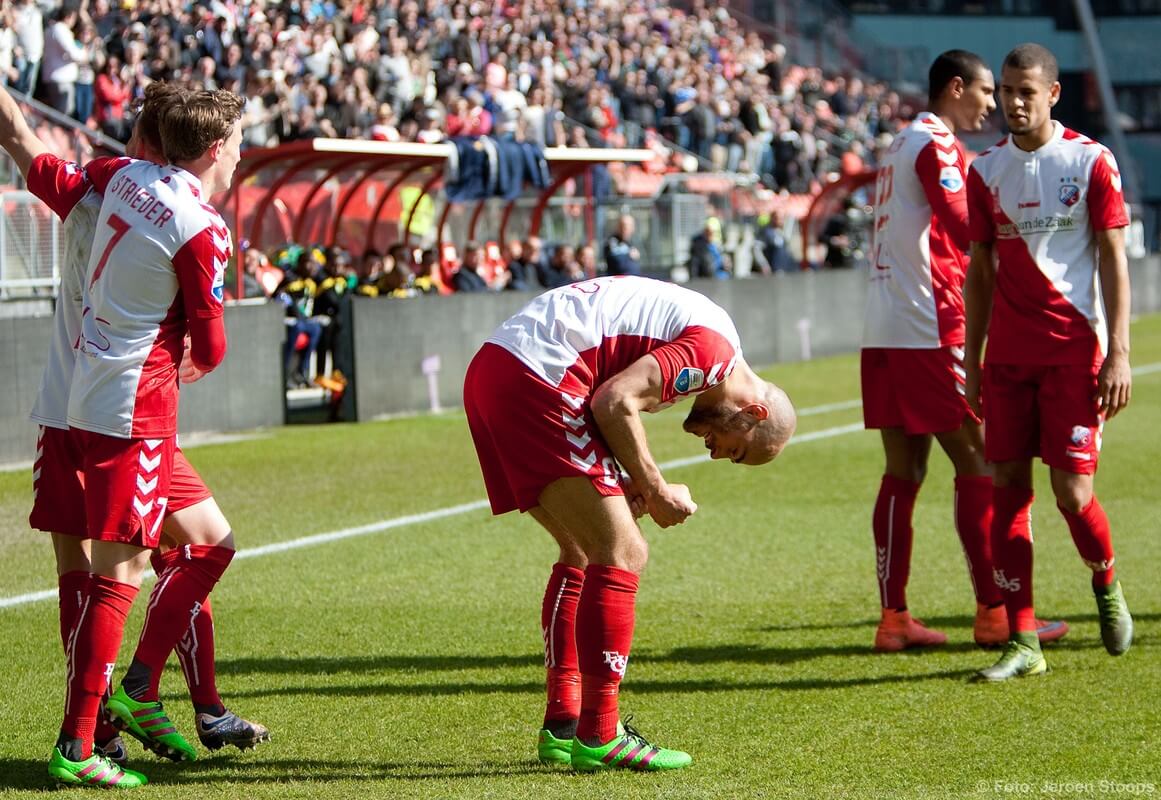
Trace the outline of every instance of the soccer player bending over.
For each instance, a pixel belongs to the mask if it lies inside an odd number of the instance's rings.
[[[1046,673],[1047,667],[1037,636],[1033,604],[1030,511],[1033,499],[1032,460],[1037,455],[1049,466],[1052,490],[1081,558],[1091,570],[1103,642],[1109,654],[1119,655],[1129,650],[1134,626],[1115,573],[1109,521],[1093,491],[1103,423],[1126,406],[1130,400],[1129,331],[1130,293],[1123,232],[1129,221],[1116,162],[1106,147],[1053,121],[1050,111],[1060,96],[1057,60],[1042,45],[1024,44],[1009,52],[1003,63],[999,94],[1010,135],[978,156],[968,173],[968,188],[972,249],[966,288],[966,390],[968,399],[978,411],[982,388],[987,459],[995,464],[995,508],[991,532],[996,585],[1004,595],[1011,635],[1000,661],[976,674],[976,680],[997,681]],[[980,364],[986,334],[986,363]]]
[[[963,389],[964,302],[963,287],[969,242],[964,149],[955,134],[979,129],[995,106],[993,74],[976,54],[955,49],[939,55],[929,70],[929,108],[897,135],[879,170],[875,193],[874,262],[869,272],[861,376],[865,426],[880,431],[886,462],[872,519],[881,612],[873,647],[882,653],[946,643],[947,637],[910,616],[906,595],[913,541],[913,511],[934,438],[955,466],[954,523],[964,551],[976,600],[974,640],[982,646],[1000,646],[1008,640],[1008,625],[999,589],[993,583],[989,539],[992,514],[992,472],[985,460],[981,424],[967,403]],[[1056,640],[1069,631],[1066,623],[1035,623],[1041,640]]]
[[[686,485],[668,483],[650,453],[640,414],[663,409],[686,396],[696,396],[683,429],[704,439],[712,458],[757,465],[774,459],[796,426],[793,407],[782,389],[759,378],[743,359],[737,330],[725,311],[700,294],[674,285],[638,277],[609,277],[581,282],[546,292],[500,326],[472,359],[464,382],[465,409],[493,512],[526,511],[555,539],[560,549],[543,600],[541,616],[547,672],[547,705],[537,747],[541,762],[567,764],[577,771],[681,769],[692,761],[688,753],[656,746],[619,720],[618,690],[629,663],[639,576],[647,562],[647,543],[635,519],[647,512],[661,528],[684,522],[697,508]]]

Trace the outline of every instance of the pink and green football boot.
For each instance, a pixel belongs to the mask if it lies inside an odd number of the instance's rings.
[[[141,787],[147,783],[147,779],[143,774],[121,767],[96,751],[90,758],[80,761],[72,761],[64,757],[59,748],[54,748],[53,755],[48,766],[48,774],[61,786],[90,786],[100,788],[116,788],[120,789]]]
[[[571,766],[579,772],[592,772],[616,769],[624,769],[642,771],[657,771],[681,769],[690,765],[692,761],[691,755],[682,751],[659,747],[651,744],[637,731],[626,723],[618,723],[617,734],[613,739],[603,745],[589,747],[576,738],[572,739]]]
[[[176,729],[165,713],[160,701],[140,702],[129,697],[122,685],[106,702],[106,709],[112,717],[116,726],[140,741],[147,750],[176,762],[196,760],[196,750]]]

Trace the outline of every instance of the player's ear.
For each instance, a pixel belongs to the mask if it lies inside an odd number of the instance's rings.
[[[761,421],[766,420],[769,416],[769,410],[766,406],[759,403],[752,403],[745,406],[740,410],[750,416],[756,421]]]
[[[219,158],[225,145],[225,138],[213,142],[208,149],[208,153],[212,160],[216,162]]]

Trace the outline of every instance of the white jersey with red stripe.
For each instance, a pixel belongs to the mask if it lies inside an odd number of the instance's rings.
[[[584,281],[545,292],[500,326],[487,341],[507,349],[544,381],[573,397],[588,397],[603,382],[649,353],[661,366],[663,383],[662,402],[648,411],[659,411],[687,395],[695,395],[718,384],[731,374],[742,351],[736,328],[726,312],[703,295],[668,282],[633,276],[612,276]]]
[[[80,335],[84,281],[101,201],[100,195],[94,191],[81,168],[52,154],[42,154],[33,161],[27,180],[29,190],[48,205],[64,222],[62,228],[64,240],[57,303],[54,315],[54,327],[46,365],[31,415],[33,421],[49,427],[67,429],[68,400],[75,359],[74,347]]]
[[[968,185],[972,241],[994,243],[998,261],[986,357],[992,363],[1059,365],[1092,363],[1105,354],[1107,332],[1099,289],[1098,255],[1094,232],[1127,226],[1130,221],[1122,193],[1120,174],[1112,153],[1095,141],[1055,123],[1051,139],[1032,153],[1019,149],[1009,136],[980,155],[969,170]]]
[[[965,184],[966,162],[962,145],[937,115],[924,112],[897,135],[880,168],[876,181],[873,265],[870,269],[863,341],[864,347],[911,348],[936,348],[964,343],[964,309],[962,289],[967,266],[968,224]]]
[[[184,339],[191,320],[220,320],[225,267],[231,251],[229,232],[216,210],[203,202],[200,180],[179,167],[121,158],[93,160],[84,168],[91,183],[104,195],[89,260],[80,336],[69,401],[68,423],[76,428],[122,438],[163,437],[177,433],[178,384],[177,371],[183,352]]]

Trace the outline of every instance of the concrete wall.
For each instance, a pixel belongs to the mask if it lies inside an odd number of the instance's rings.
[[[221,366],[203,380],[182,389],[180,427],[183,433],[237,430],[282,424],[284,395],[281,371],[281,348],[284,335],[283,311],[274,305],[232,307],[226,308],[226,323],[230,344],[229,355]],[[40,383],[53,327],[50,316],[18,319],[0,319],[0,405],[0,463],[32,461],[35,444],[35,426],[27,419]]]
[[[491,331],[532,296],[520,293],[422,298],[404,301],[358,298],[354,303],[357,419],[366,420],[388,414],[425,410],[429,407],[427,383],[419,365],[425,357],[438,355],[442,363],[437,385],[441,407],[460,407],[462,381],[468,362]],[[748,280],[692,282],[689,287],[706,294],[729,311],[738,328],[747,359],[757,367],[804,358],[807,337],[811,357],[858,350],[861,341],[866,280],[864,272],[836,271],[786,274]],[[1161,256],[1132,264],[1134,313],[1161,311]]]
[[[471,295],[394,300],[355,298],[354,306],[356,409],[359,421],[387,414],[428,410],[428,385],[419,365],[426,356],[438,355],[443,363],[438,379],[439,402],[443,407],[460,407],[462,381],[468,362],[491,331],[532,297],[521,293]],[[838,271],[782,275],[747,280],[694,282],[690,287],[706,294],[728,310],[737,324],[748,361],[757,366],[802,359],[807,335],[811,357],[854,351],[860,346],[866,277],[862,272]],[[229,355],[221,367],[205,379],[182,389],[180,428],[183,433],[241,430],[282,424],[284,399],[280,357],[284,330],[281,309],[274,304],[228,307],[226,319],[230,342]],[[0,450],[0,464],[32,460],[36,432],[27,419],[39,382],[52,329],[52,319],[42,318],[0,319]],[[1161,312],[1161,256],[1133,264],[1133,313]]]

